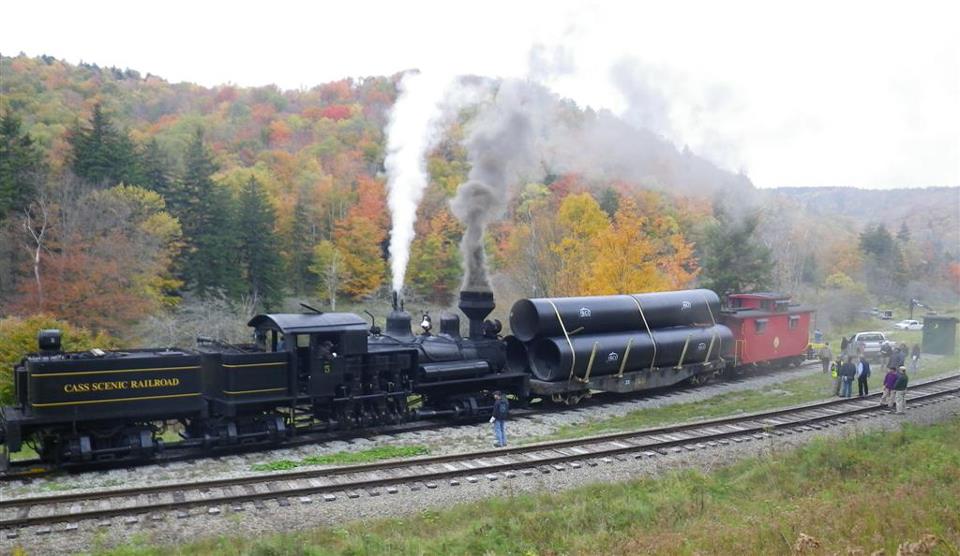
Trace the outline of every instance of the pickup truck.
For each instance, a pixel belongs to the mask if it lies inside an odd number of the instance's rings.
[[[868,360],[875,361],[880,359],[881,350],[884,344],[888,344],[889,342],[884,333],[879,331],[869,331],[865,332],[860,332],[854,335],[852,342],[853,348],[849,351],[852,353],[857,353],[857,346],[862,343],[864,354]]]

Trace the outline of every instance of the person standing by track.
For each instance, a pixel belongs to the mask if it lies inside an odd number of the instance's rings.
[[[842,381],[840,397],[850,398],[852,394],[852,384],[856,374],[856,368],[852,356],[848,356],[846,360],[840,368],[840,377]]]
[[[830,370],[831,360],[832,362],[833,355],[832,351],[829,346],[829,342],[826,342],[824,346],[820,349],[818,354],[822,366],[823,374],[827,374]]]
[[[910,370],[911,373],[915,373],[919,370],[921,350],[920,345],[915,343],[912,347],[911,351]]]
[[[899,366],[897,373],[894,388],[896,403],[896,414],[904,414],[906,406],[906,392],[908,385],[908,378],[905,366]]]
[[[500,391],[495,391],[494,395],[493,414],[490,420],[494,427],[495,439],[495,447],[506,447],[506,442],[505,424],[508,417],[509,407],[509,403]]]
[[[897,379],[897,370],[893,367],[889,367],[883,382],[883,393],[881,397],[880,405],[882,406],[886,405],[890,409],[892,409],[894,404],[894,396],[893,392]]]
[[[857,367],[856,373],[858,384],[858,396],[863,397],[869,395],[869,389],[868,382],[871,372],[870,364],[865,357],[861,355]]]

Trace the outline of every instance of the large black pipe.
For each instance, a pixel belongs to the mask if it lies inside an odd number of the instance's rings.
[[[704,289],[624,295],[556,298],[521,299],[513,305],[510,315],[511,332],[522,341],[527,342],[539,337],[563,336],[565,327],[568,334],[580,335],[624,331],[646,331],[648,325],[651,329],[700,324],[713,324],[719,315],[720,299],[713,291]]]
[[[615,374],[623,368],[624,373],[654,367],[674,366],[681,362],[688,364],[715,360],[723,354],[733,349],[733,334],[724,324],[704,327],[677,327],[654,330],[652,340],[646,331],[616,332],[597,334],[577,334],[568,338],[563,336],[542,338],[526,345],[530,368],[535,378],[545,381],[569,380],[573,366],[573,376],[583,378],[590,367],[590,376],[601,376]],[[630,352],[625,353],[629,342]],[[590,362],[593,353],[592,367]]]

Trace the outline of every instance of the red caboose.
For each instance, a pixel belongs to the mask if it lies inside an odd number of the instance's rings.
[[[809,340],[809,331],[812,309],[791,304],[789,295],[773,293],[728,294],[719,320],[733,332],[735,343],[734,362],[736,366],[763,364],[793,363],[798,364],[804,360]]]

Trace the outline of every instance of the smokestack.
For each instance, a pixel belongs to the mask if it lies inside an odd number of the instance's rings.
[[[394,290],[392,303],[393,309],[387,317],[384,335],[401,340],[412,340],[411,315],[404,310],[403,303],[399,298],[398,292]]]
[[[483,337],[483,324],[485,317],[489,315],[495,307],[494,297],[492,291],[487,290],[483,291],[477,290],[462,290],[460,293],[460,301],[458,307],[469,318],[469,339],[479,339]]]

